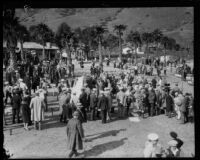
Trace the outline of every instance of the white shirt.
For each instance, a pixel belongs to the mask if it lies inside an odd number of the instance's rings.
[[[21,87],[23,91],[24,90],[28,89],[25,83],[21,82],[20,83],[20,89]]]

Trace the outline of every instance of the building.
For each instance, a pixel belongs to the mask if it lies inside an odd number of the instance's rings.
[[[24,54],[30,53],[35,54],[40,58],[43,58],[43,46],[41,44],[34,42],[24,42],[23,44],[23,48]],[[59,57],[59,54],[57,54],[59,49],[59,48],[54,45],[50,44],[52,43],[47,42],[46,45],[47,46],[44,46],[45,53],[45,57],[48,59],[53,59]],[[21,49],[21,47],[20,43],[17,44],[17,48],[16,52],[19,53],[20,53]],[[3,46],[5,52],[6,47],[6,43],[3,43]]]

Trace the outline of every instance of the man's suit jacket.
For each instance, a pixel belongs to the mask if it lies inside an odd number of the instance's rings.
[[[98,106],[97,105],[98,100],[96,95],[92,93],[90,96],[90,108],[94,108]]]
[[[108,98],[103,95],[104,96],[99,97],[98,104],[98,108],[100,108],[102,110],[106,110],[108,107]]]

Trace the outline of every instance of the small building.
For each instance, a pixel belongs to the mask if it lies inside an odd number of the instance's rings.
[[[31,53],[35,53],[35,54],[40,58],[38,59],[43,58],[43,46],[41,44],[34,42],[24,42],[23,44],[23,48],[24,54]],[[52,43],[47,42],[45,46],[44,47],[45,53],[45,57],[48,59],[53,59],[58,57],[59,55],[57,53],[59,49],[57,46],[50,44]],[[17,45],[17,48],[18,54],[21,50],[21,46],[19,42]],[[3,43],[3,48],[6,49],[6,43]]]

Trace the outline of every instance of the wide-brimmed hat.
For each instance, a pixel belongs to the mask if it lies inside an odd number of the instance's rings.
[[[79,102],[77,102],[76,105],[77,107],[81,107],[83,105]]]
[[[170,131],[170,136],[173,138],[177,138],[178,134],[177,136],[177,133],[172,131],[171,133]]]
[[[19,78],[19,81],[22,82],[23,82],[23,79]]]
[[[155,133],[150,133],[147,137],[149,138],[147,139],[154,141],[159,139],[159,136]]]
[[[92,91],[97,91],[96,87],[95,89],[94,87]]]
[[[172,140],[168,142],[168,145],[174,147],[176,147],[178,143],[176,140]]]
[[[61,82],[66,81],[63,79],[61,79]]]
[[[10,83],[7,81],[3,84],[8,85]]]
[[[73,114],[73,116],[79,116],[79,112],[77,111],[76,110]]]
[[[106,91],[110,91],[110,88],[106,87],[108,88],[103,89]]]

